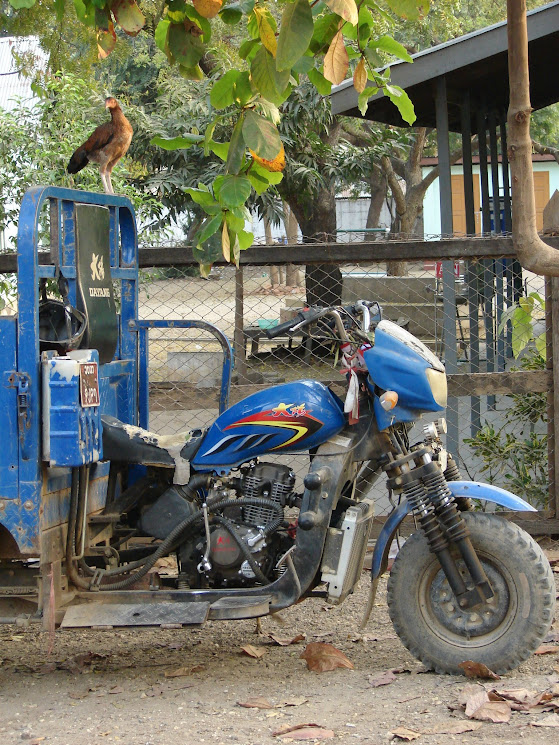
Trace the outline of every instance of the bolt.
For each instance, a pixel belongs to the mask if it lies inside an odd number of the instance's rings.
[[[29,511],[33,509],[34,505],[32,501],[33,500],[26,500],[26,501],[23,506],[25,509]]]

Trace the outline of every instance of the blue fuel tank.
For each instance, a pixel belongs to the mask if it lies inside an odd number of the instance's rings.
[[[275,386],[247,397],[221,414],[210,428],[192,462],[193,467],[200,471],[218,466],[231,467],[267,453],[285,453],[305,451],[318,446],[342,430],[346,423],[342,401],[323,384],[314,380],[302,380]]]

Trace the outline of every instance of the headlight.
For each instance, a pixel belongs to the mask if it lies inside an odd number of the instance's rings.
[[[446,373],[430,368],[426,368],[426,374],[431,390],[435,402],[442,407],[447,407],[447,382]]]

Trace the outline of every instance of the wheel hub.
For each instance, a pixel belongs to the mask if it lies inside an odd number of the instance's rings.
[[[442,626],[449,631],[461,636],[476,637],[490,633],[500,626],[508,611],[510,598],[508,588],[503,576],[490,565],[484,564],[484,569],[495,595],[487,601],[467,609],[461,609],[442,570],[438,571],[431,585],[429,597],[433,614]],[[458,561],[457,566],[469,589],[473,586],[463,562]]]

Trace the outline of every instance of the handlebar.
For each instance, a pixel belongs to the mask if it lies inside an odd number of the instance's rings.
[[[349,337],[341,316],[349,318],[353,321],[353,326],[359,331],[366,334],[370,329],[372,323],[378,323],[383,315],[378,302],[359,300],[353,305],[346,307],[337,306],[325,307],[311,307],[298,312],[294,318],[265,331],[268,338],[272,339],[279,336],[292,334],[324,317],[328,316],[334,321],[338,337],[341,342],[349,342]],[[360,328],[355,316],[361,316],[361,324]]]

